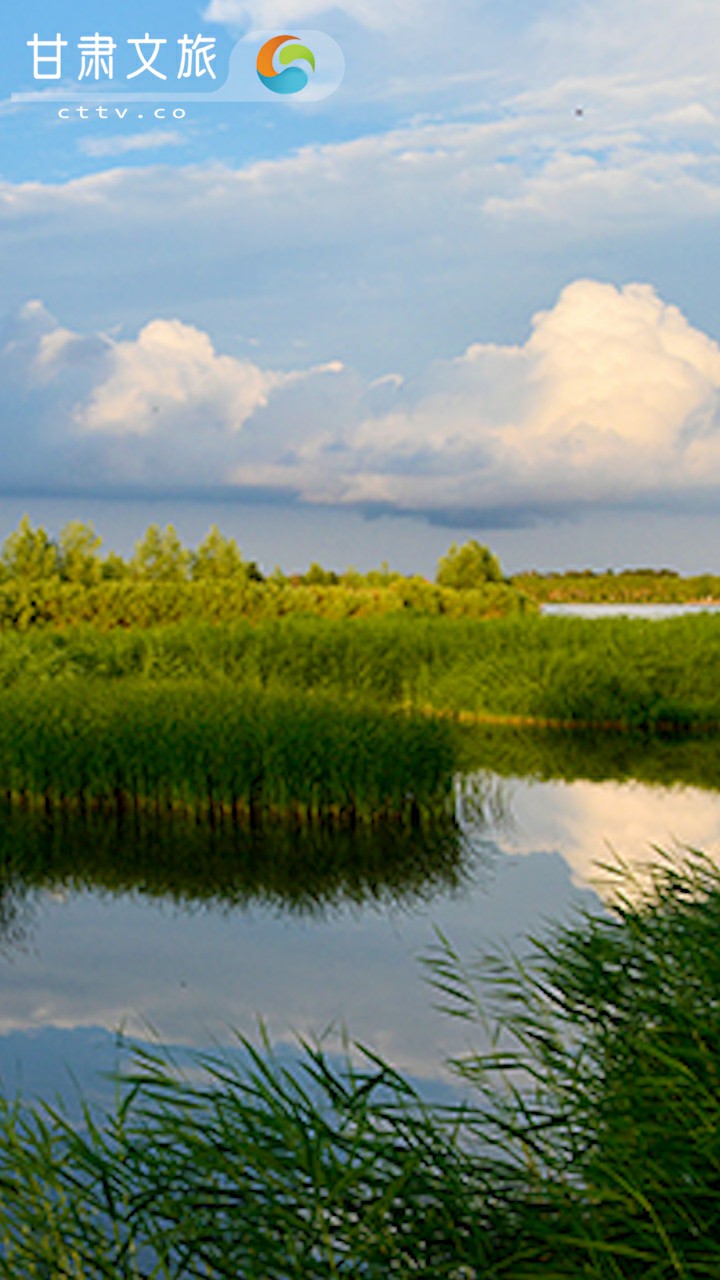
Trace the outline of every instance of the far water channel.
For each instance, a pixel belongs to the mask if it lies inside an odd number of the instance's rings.
[[[181,1047],[232,1043],[234,1029],[255,1038],[260,1018],[283,1055],[292,1054],[296,1036],[321,1037],[333,1051],[344,1034],[375,1049],[418,1080],[429,1096],[446,1097],[449,1077],[443,1060],[464,1045],[459,1025],[435,1009],[421,963],[441,930],[466,959],[503,944],[522,950],[527,933],[541,933],[546,920],[568,917],[575,908],[604,909],[598,864],[617,854],[637,867],[651,858],[653,845],[676,850],[688,845],[720,857],[720,751],[711,739],[649,743],[494,730],[467,734],[465,771],[445,828],[430,832],[222,832],[158,818],[138,827],[96,819],[55,821],[18,811],[0,813],[0,1070],[6,1091],[52,1098],[57,1089],[72,1096],[76,1080],[95,1100],[110,1088],[98,1074],[117,1064],[116,1033]]]

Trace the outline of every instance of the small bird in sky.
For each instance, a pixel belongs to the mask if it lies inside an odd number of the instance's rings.
[[[576,107],[574,113],[576,117],[580,117],[584,116],[584,107]]]

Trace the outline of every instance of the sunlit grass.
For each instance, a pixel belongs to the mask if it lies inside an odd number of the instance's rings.
[[[423,717],[389,712],[355,699],[342,700],[236,688],[226,679],[212,683],[190,679],[160,682],[58,681],[45,688],[25,682],[0,692],[0,785],[14,800],[46,807],[97,805],[116,812],[132,808],[173,809],[195,813],[212,821],[251,821],[273,811],[305,822],[332,816],[337,823],[396,818],[409,821],[447,806],[452,780],[453,750],[448,729]]]
[[[312,691],[345,698],[361,696],[385,707],[412,707],[426,710],[652,731],[720,724],[720,618],[712,616],[685,617],[659,622],[624,619],[537,618],[533,616],[482,621],[449,617],[394,616],[353,619],[294,617],[211,625],[198,620],[144,629],[137,626],[104,634],[91,628],[0,635],[0,688],[29,682],[46,687],[58,682],[101,681],[230,680],[235,687],[291,694]]]

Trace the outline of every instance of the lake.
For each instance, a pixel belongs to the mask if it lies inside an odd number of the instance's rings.
[[[581,617],[586,619],[617,617],[621,616],[658,620],[701,613],[720,613],[720,604],[712,602],[682,603],[630,603],[608,602],[606,603],[543,603],[540,610],[543,615],[553,616]]]
[[[260,1018],[282,1053],[291,1053],[295,1036],[323,1036],[330,1050],[341,1043],[343,1033],[378,1050],[422,1083],[429,1096],[448,1087],[444,1056],[463,1047],[458,1025],[436,1010],[420,964],[442,931],[464,957],[505,944],[521,948],[525,934],[579,907],[603,910],[597,865],[616,853],[637,867],[650,857],[652,844],[675,849],[681,844],[720,853],[720,780],[713,742],[633,743],[628,739],[503,735],[496,733],[469,736],[465,778],[458,781],[455,816],[426,833],[381,832],[214,831],[162,819],[139,826],[94,818],[49,822],[42,815],[5,811],[0,828],[0,960],[4,996],[0,1013],[0,1070],[8,1090],[49,1097],[59,1088],[72,1094],[71,1074],[96,1098],[106,1089],[97,1073],[117,1062],[116,1032],[184,1047],[233,1042],[233,1029],[256,1037]]]

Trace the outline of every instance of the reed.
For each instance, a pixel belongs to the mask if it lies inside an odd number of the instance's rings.
[[[0,686],[9,687],[24,679],[45,683],[61,679],[146,680],[201,678],[269,691],[312,691],[354,698],[361,695],[385,707],[405,706],[446,712],[666,732],[720,725],[720,616],[697,616],[656,622],[628,619],[517,618],[482,621],[449,618],[387,617],[337,620],[295,617],[215,626],[197,621],[146,629],[136,628],[103,634],[92,628],[0,635]]]
[[[351,701],[288,693],[270,694],[236,687],[226,679],[211,682],[188,679],[159,682],[130,680],[54,681],[43,686],[25,681],[0,691],[0,786],[12,801],[51,812],[55,807],[94,808],[110,812],[144,811],[185,813],[218,822],[254,822],[266,814],[310,822],[331,820],[339,825],[384,819],[412,823],[446,809],[452,781],[453,749],[448,729],[427,720]]]

